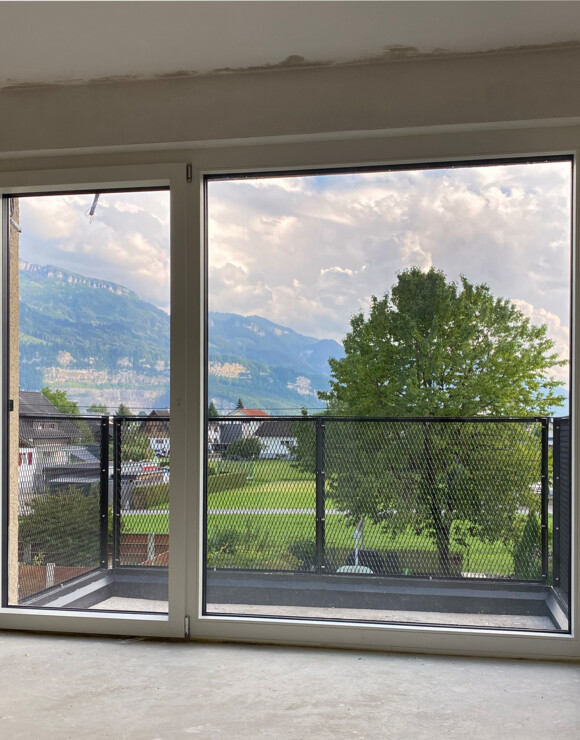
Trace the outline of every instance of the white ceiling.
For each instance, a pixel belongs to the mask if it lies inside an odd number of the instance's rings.
[[[206,73],[226,68],[239,69],[287,63],[337,63],[369,58],[398,58],[417,54],[482,52],[509,47],[580,43],[580,2],[412,2],[398,2],[0,2],[0,86],[43,83],[77,82],[110,77],[153,77],[162,75]]]

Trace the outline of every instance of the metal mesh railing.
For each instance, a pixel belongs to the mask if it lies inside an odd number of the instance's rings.
[[[349,574],[507,578],[525,581],[549,581],[548,426],[547,419],[359,419],[321,417],[259,418],[209,420],[206,489],[206,551],[208,568]],[[169,417],[26,417],[20,419],[18,495],[19,600],[93,569],[127,566],[167,567],[169,544]],[[559,559],[560,576],[567,578],[565,555]],[[561,537],[553,542],[555,551],[567,544]]]
[[[509,578],[526,581],[547,580],[548,421],[544,419],[415,419],[279,418],[208,421],[207,506],[207,566],[213,568],[425,576]]]
[[[571,433],[569,417],[554,419],[553,454],[554,465],[553,478],[554,489],[553,504],[553,582],[556,591],[567,614],[569,610],[571,557]]]
[[[114,551],[114,566],[134,565],[151,567],[168,565],[169,536],[169,511],[170,447],[169,418],[133,417],[114,417],[114,489],[115,493],[113,529]]]
[[[103,479],[101,461],[102,440],[107,441],[107,430],[100,418],[56,416],[22,416],[19,422],[18,482],[18,558],[19,562],[18,593],[19,601],[43,590],[100,567],[106,555],[107,533],[101,494]]]
[[[170,451],[169,418],[131,417],[77,417],[66,415],[21,416],[19,422],[18,485],[18,603],[52,587],[98,568],[105,569],[125,566],[168,567],[169,465]]]

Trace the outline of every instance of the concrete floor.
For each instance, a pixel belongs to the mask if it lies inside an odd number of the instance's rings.
[[[261,738],[289,740],[352,738],[359,740],[428,740],[448,738],[531,740],[577,740],[580,736],[580,665],[574,664],[414,656],[290,648],[217,645],[124,639],[34,635],[0,631],[0,738],[7,740],[93,740],[168,740],[192,737],[235,740]]]

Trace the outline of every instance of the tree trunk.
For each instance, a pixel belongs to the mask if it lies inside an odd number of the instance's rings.
[[[437,492],[435,466],[431,450],[430,437],[430,422],[424,423],[424,447],[426,467],[427,492],[429,508],[435,532],[435,539],[438,552],[439,570],[440,575],[448,576],[451,575],[450,551],[450,527],[444,523],[441,507],[441,503],[438,499]]]

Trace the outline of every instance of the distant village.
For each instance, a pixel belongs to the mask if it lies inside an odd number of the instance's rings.
[[[18,458],[19,504],[20,514],[28,514],[31,501],[38,491],[56,492],[68,486],[88,493],[92,486],[101,484],[103,454],[107,458],[109,503],[112,503],[114,467],[111,441],[114,435],[114,417],[108,417],[106,435],[103,441],[102,416],[68,417],[60,411],[40,392],[21,391],[19,397],[19,447]],[[146,416],[131,418],[132,431],[139,436],[140,446],[135,447],[135,442],[120,451],[121,463],[121,508],[133,508],[132,492],[136,488],[170,482],[170,412],[166,409],[155,409]],[[234,443],[251,437],[258,440],[258,459],[291,459],[296,442],[291,430],[291,421],[272,417],[261,409],[237,408],[227,416],[208,420],[207,431],[207,450],[214,456],[223,456]],[[138,459],[133,460],[130,452],[139,448]]]

